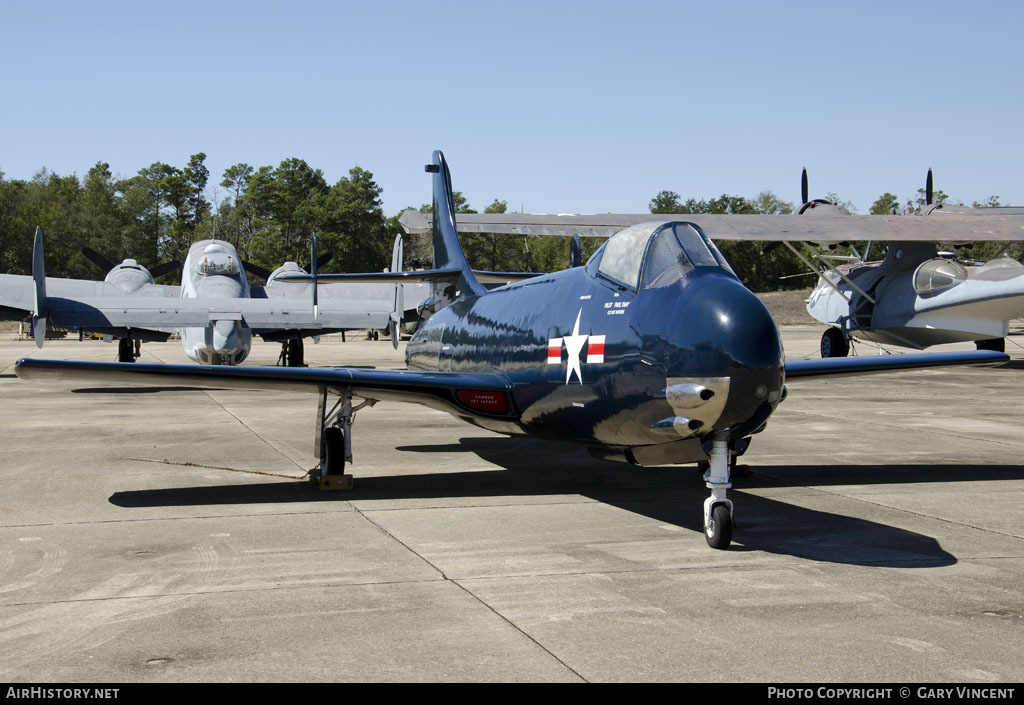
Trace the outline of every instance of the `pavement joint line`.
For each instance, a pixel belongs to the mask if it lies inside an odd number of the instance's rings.
[[[265,471],[249,470],[224,466],[215,466],[202,464],[189,461],[173,461],[166,459],[152,459],[133,457],[123,457],[122,460],[143,462],[176,466],[223,470],[238,473],[277,477],[296,480],[300,481],[308,477],[310,471],[306,471],[303,476],[297,476]]]
[[[463,583],[556,578],[575,578],[583,576],[599,577],[604,576],[625,575],[706,573],[709,569],[730,571],[739,570],[758,571],[773,567],[760,564],[740,563],[724,563],[711,566],[705,564],[658,569],[561,572],[470,576],[462,578],[449,578],[442,575],[434,579],[365,581],[359,582],[338,582],[308,583],[300,585],[279,585],[242,588],[194,590],[182,592],[164,592],[142,595],[114,595],[106,597],[73,598],[0,603],[0,610],[13,607],[149,600],[173,597],[206,596],[272,592],[284,590],[335,588],[341,589],[374,586],[395,586],[425,584],[452,584],[464,591],[522,634],[521,629],[473,592]],[[900,560],[900,566],[894,566],[888,561],[879,561],[880,567],[897,568],[918,564],[936,563],[935,559],[922,558]],[[1021,556],[970,556],[959,560],[989,561],[1020,560]],[[796,570],[792,567],[780,566],[775,570]],[[861,567],[870,567],[872,562],[864,563]],[[546,648],[538,643],[539,647],[550,653]],[[533,638],[524,633],[527,638],[535,642]]]
[[[214,397],[210,391],[203,391],[204,395],[212,401],[226,413],[236,420],[239,424],[267,446],[282,456],[301,469],[301,465],[282,450],[262,436],[247,424],[238,416],[231,411],[221,402]]]
[[[452,584],[476,601],[515,631],[532,643],[570,672],[584,682],[589,682],[583,676],[533,637],[479,596],[455,579],[448,576],[439,566],[377,522],[357,507],[353,507],[356,512],[385,536],[392,540],[438,573],[442,581]]]
[[[549,656],[583,682],[590,682],[589,680],[534,637],[486,601],[455,579],[449,581],[480,604],[486,609]]]

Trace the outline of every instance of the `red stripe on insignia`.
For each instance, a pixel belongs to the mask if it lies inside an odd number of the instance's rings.
[[[562,342],[562,338],[554,338],[549,340],[547,355],[547,360],[548,364],[559,364],[561,360]]]

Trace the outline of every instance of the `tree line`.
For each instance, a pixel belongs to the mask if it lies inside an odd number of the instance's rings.
[[[36,225],[43,227],[48,276],[97,279],[96,269],[81,252],[89,247],[115,263],[129,257],[148,267],[164,261],[183,259],[193,241],[215,238],[233,243],[243,259],[271,270],[288,260],[308,264],[312,233],[316,231],[321,251],[333,253],[331,271],[375,271],[390,263],[391,245],[399,229],[397,218],[386,219],[381,208],[381,187],[375,183],[372,173],[357,166],[331,186],[320,171],[298,158],[283,160],[277,167],[237,164],[226,169],[219,184],[225,191],[211,191],[204,153],[196,153],[183,168],[157,162],[128,178],[115,179],[107,162],[97,162],[84,177],[59,175],[43,168],[30,180],[7,180],[0,171],[0,271],[25,274],[31,271],[32,234]],[[225,194],[215,204],[210,201],[211,192]]]
[[[90,247],[114,263],[130,257],[149,267],[165,261],[183,259],[190,245],[199,239],[218,238],[234,244],[243,259],[271,271],[286,260],[308,264],[312,232],[316,231],[320,250],[334,255],[325,272],[379,271],[390,263],[392,242],[401,231],[397,216],[385,217],[381,204],[382,189],[368,170],[355,166],[334,184],[327,183],[322,171],[297,158],[286,159],[276,167],[237,163],[224,171],[218,188],[211,186],[203,152],[192,155],[183,168],[156,161],[130,178],[115,178],[107,162],[97,162],[83,178],[41,170],[29,180],[6,179],[0,171],[0,272],[30,274],[32,234],[36,225],[43,227],[48,276],[96,279],[103,275],[81,252]],[[494,271],[545,272],[565,268],[568,261],[568,239],[560,237],[462,234],[463,247],[472,267]],[[812,283],[801,260],[785,247],[762,254],[763,242],[719,241],[718,246],[746,285],[756,291],[806,287]],[[793,205],[765,190],[753,199],[726,194],[714,199],[683,199],[672,191],[660,191],[649,203],[650,213],[784,214],[793,212]],[[406,236],[406,268],[430,267],[430,235]],[[870,213],[899,212],[900,198],[886,191],[871,207]],[[1005,243],[992,243],[974,251],[973,256],[995,256],[1008,248]],[[476,213],[461,192],[453,193],[457,213]],[[915,200],[907,199],[904,212],[918,212],[924,204],[924,189],[920,189]],[[604,242],[600,238],[582,238],[585,258]],[[508,202],[496,198],[483,212],[505,213]],[[853,206],[830,193],[828,199],[855,212]],[[1000,205],[997,196],[974,207]],[[948,197],[938,190],[934,202],[945,202]],[[168,274],[165,282],[177,282],[178,274]]]

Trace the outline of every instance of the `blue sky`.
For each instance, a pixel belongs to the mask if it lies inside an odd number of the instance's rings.
[[[183,167],[194,152],[206,152],[212,188],[235,162],[275,166],[290,156],[304,159],[333,183],[356,164],[374,173],[388,215],[429,200],[429,180],[421,168],[435,148],[445,151],[455,184],[479,210],[497,197],[526,212],[642,212],[662,188],[695,198],[773,191],[786,200],[798,202],[800,168],[808,167],[813,198],[833,191],[863,212],[886,190],[906,201],[923,183],[928,167],[935,169],[936,187],[967,203],[997,194],[1004,204],[1024,205],[1021,77],[1024,58],[1019,42],[1023,2],[822,2],[488,1],[262,2],[0,1],[0,48],[6,64],[0,76],[0,169],[7,178],[29,179],[39,169],[83,175],[99,160],[125,178],[156,160]]]

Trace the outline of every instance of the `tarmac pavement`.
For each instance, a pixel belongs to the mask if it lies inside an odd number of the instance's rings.
[[[750,469],[733,479],[737,526],[730,551],[708,549],[700,527],[706,488],[696,467],[641,468],[595,460],[577,446],[498,436],[421,406],[385,403],[358,411],[353,434],[355,489],[323,493],[303,479],[314,459],[315,395],[186,389],[115,390],[22,381],[13,376],[13,361],[22,356],[115,360],[116,346],[97,341],[48,341],[42,350],[9,334],[0,340],[0,666],[0,682],[266,681],[433,681],[1018,682],[1024,679],[1024,400],[1024,335],[1009,339],[1010,363],[1000,368],[959,368],[791,382],[788,397],[742,459]],[[351,335],[306,344],[306,363],[403,367],[403,351]],[[820,326],[783,328],[788,357],[815,356]],[[143,361],[187,362],[178,342],[143,345]],[[257,342],[247,364],[274,364],[280,346]]]

